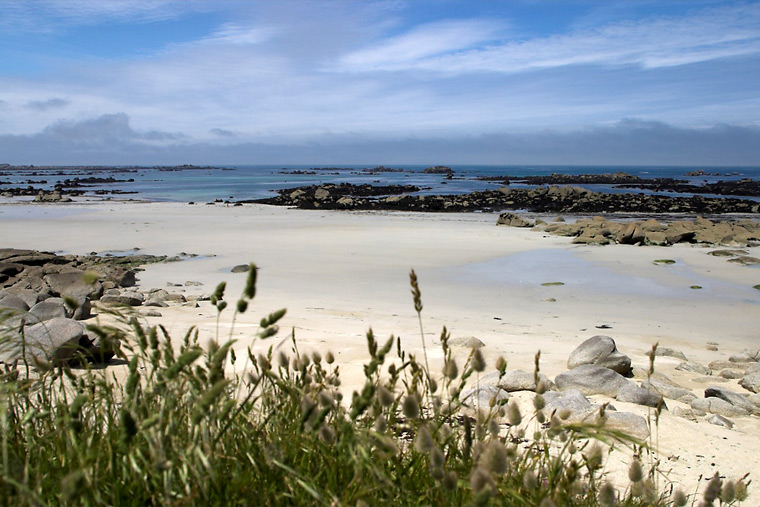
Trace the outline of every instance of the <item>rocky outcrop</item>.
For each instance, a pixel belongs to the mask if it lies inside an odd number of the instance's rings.
[[[454,212],[524,210],[540,212],[580,214],[624,212],[629,213],[661,213],[666,214],[683,213],[707,215],[726,213],[740,213],[747,214],[760,213],[760,202],[732,198],[680,197],[640,194],[609,194],[589,191],[579,187],[565,186],[554,186],[534,188],[505,188],[452,195],[408,195],[421,190],[413,186],[387,186],[328,184],[279,190],[277,197],[237,202],[279,205],[310,209],[417,211],[426,212]],[[323,199],[317,199],[315,195],[319,188],[330,193]],[[653,241],[665,231],[651,231]]]
[[[558,390],[562,391],[570,389],[576,389],[586,395],[600,394],[615,398],[622,388],[631,382],[618,373],[608,368],[593,364],[585,364],[564,372],[556,376],[554,381]]]
[[[668,246],[679,243],[694,243],[718,246],[751,246],[760,243],[760,221],[751,220],[727,221],[715,222],[699,218],[695,220],[679,220],[666,223],[655,220],[619,222],[600,217],[584,218],[571,223],[538,224],[534,229],[555,235],[573,237],[573,242],[583,244],[614,244]],[[760,262],[740,250],[719,250],[710,254],[727,257],[729,261],[749,265]],[[500,222],[508,225],[507,221]]]
[[[497,225],[505,225],[513,227],[532,227],[533,224],[522,217],[514,213],[508,212],[503,212],[499,217],[497,221]]]
[[[25,361],[33,365],[42,362],[58,364],[81,360],[108,362],[118,350],[119,342],[88,330],[79,321],[91,318],[92,300],[102,304],[112,303],[136,306],[144,302],[146,296],[130,288],[136,283],[135,272],[140,264],[173,260],[169,258],[140,255],[120,257],[77,256],[69,255],[60,256],[52,253],[13,249],[0,249],[0,264],[3,268],[0,280],[0,311],[3,339],[0,348],[0,361],[11,364]],[[183,295],[166,293],[162,300],[171,300],[184,301]]]
[[[618,351],[614,340],[608,336],[596,335],[586,340],[572,352],[567,362],[568,368],[572,369],[582,365],[586,365],[591,364],[605,367],[623,375],[628,375],[631,371],[631,358]]]

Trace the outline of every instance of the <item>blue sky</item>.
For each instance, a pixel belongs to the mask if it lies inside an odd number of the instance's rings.
[[[695,0],[161,0],[0,0],[0,163],[208,163],[231,164],[288,163],[694,164],[711,165],[760,165],[760,2]]]

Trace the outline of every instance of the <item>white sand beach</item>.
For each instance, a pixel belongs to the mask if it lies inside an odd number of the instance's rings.
[[[0,225],[4,247],[80,254],[134,250],[155,255],[198,254],[190,260],[149,266],[137,276],[140,291],[180,283],[186,295],[210,294],[218,282],[228,281],[227,299],[234,303],[242,291],[246,275],[230,273],[232,266],[254,262],[260,267],[257,297],[247,313],[239,317],[232,334],[240,351],[245,350],[261,316],[280,308],[288,308],[279,336],[256,347],[280,344],[293,330],[302,350],[333,351],[339,361],[345,386],[360,381],[366,352],[365,334],[370,327],[379,339],[399,335],[406,350],[421,355],[419,327],[410,292],[408,271],[414,268],[419,278],[424,306],[422,320],[434,371],[441,355],[435,345],[444,324],[454,338],[474,336],[483,341],[489,366],[502,354],[510,367],[532,371],[534,353],[541,351],[541,370],[552,378],[566,369],[567,356],[579,343],[596,334],[609,335],[637,367],[648,368],[646,353],[656,343],[683,351],[689,359],[705,364],[760,345],[760,292],[752,287],[760,282],[760,268],[729,263],[723,258],[707,255],[710,249],[687,245],[659,247],[573,245],[569,239],[524,229],[496,226],[497,214],[434,214],[304,211],[256,205],[234,206],[104,201],[58,205],[0,204]],[[707,423],[702,416],[696,423],[664,412],[657,432],[660,466],[675,481],[693,492],[701,475],[709,478],[717,470],[731,478],[760,476],[760,417],[740,417],[732,430]],[[145,322],[165,325],[178,340],[190,326],[197,326],[204,338],[216,336],[216,311],[208,302],[160,309],[163,317],[148,317]],[[699,395],[710,384],[695,381],[697,374],[674,370],[681,360],[658,356],[655,369]],[[649,408],[614,401],[616,409],[647,416]],[[232,310],[221,317],[220,336],[228,336]],[[747,393],[732,379],[718,385]],[[675,265],[655,265],[654,259],[674,259]],[[760,258],[760,247],[753,247],[748,254]],[[200,286],[183,286],[186,281],[202,282]],[[671,411],[679,402],[667,400]],[[541,285],[559,281],[565,285]]]

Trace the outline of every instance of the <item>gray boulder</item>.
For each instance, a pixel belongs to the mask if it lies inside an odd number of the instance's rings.
[[[676,366],[676,370],[691,372],[696,373],[703,375],[711,375],[711,370],[707,367],[697,362],[693,361],[685,361]]]
[[[744,373],[739,370],[727,369],[723,369],[718,375],[723,378],[731,380],[740,379],[744,377]]]
[[[554,391],[547,392],[543,395],[545,403],[545,410],[547,413],[558,412],[565,410],[569,410],[572,414],[584,414],[596,408],[578,389],[570,389],[562,392]]]
[[[666,347],[657,347],[655,353],[655,357],[659,357],[661,356],[668,357],[672,357],[680,359],[687,362],[687,358],[683,352],[679,350]],[[649,356],[651,352],[646,354]]]
[[[486,409],[494,403],[504,400],[508,400],[510,396],[507,392],[497,386],[487,385],[483,385],[466,390],[461,393],[460,398],[466,406],[477,407]]]
[[[596,335],[586,340],[572,352],[567,362],[568,368],[573,369],[582,365],[597,365],[607,368],[623,375],[628,375],[631,371],[631,359],[618,351],[614,340],[608,336]]]
[[[632,403],[651,407],[655,407],[659,404],[661,396],[630,382],[622,387],[619,391],[616,398],[618,401]]]
[[[712,370],[716,370],[716,371],[728,368],[733,369],[738,369],[746,371],[749,367],[756,363],[750,362],[741,362],[741,363],[719,360],[709,362],[708,367]]]
[[[618,373],[605,367],[593,364],[584,364],[582,365],[557,375],[555,379],[555,384],[560,391],[571,389],[577,389],[585,395],[601,394],[613,397],[617,396],[619,390],[631,382]]]
[[[84,336],[84,326],[76,321],[64,318],[55,318],[48,321],[33,325],[25,329],[23,345],[20,334],[4,342],[0,350],[0,357],[4,363],[11,363],[21,360],[24,351],[28,362],[43,361],[57,363],[67,362],[83,351],[83,347],[88,341]]]
[[[499,378],[499,372],[495,371],[481,377],[481,383],[488,383],[499,387],[508,392],[527,391],[535,392],[537,387],[536,385],[534,373],[530,372],[526,372],[518,369],[519,370],[507,370],[503,377]],[[546,375],[539,373],[539,381],[544,383],[546,390],[550,390],[554,388],[554,384]]]
[[[683,408],[676,406],[673,410],[673,415],[679,417],[696,422],[697,418],[693,410]]]
[[[736,354],[729,357],[729,362],[736,363],[749,363],[756,362],[760,361],[760,350],[746,350],[740,353]]]
[[[93,299],[99,298],[103,291],[102,284],[98,281],[89,284],[86,278],[86,272],[79,270],[73,270],[68,272],[58,273],[54,273],[44,276],[44,280],[50,288],[51,294],[55,296],[70,296],[75,298],[82,297]]]
[[[25,312],[29,310],[28,304],[21,298],[15,295],[11,294],[5,294],[2,296],[0,296],[0,308],[4,308],[9,310],[13,310],[17,312]]]
[[[739,385],[748,390],[754,393],[760,393],[760,371],[748,373],[740,380]]]
[[[711,424],[725,427],[729,429],[733,428],[734,424],[731,420],[727,419],[727,418],[717,414],[712,414],[706,417],[706,421]]]
[[[131,306],[140,306],[144,301],[144,296],[139,293],[131,291],[120,292],[120,295],[105,295],[99,300],[103,303]]]
[[[754,412],[757,410],[753,403],[748,400],[748,397],[742,394],[734,392],[721,386],[711,386],[705,389],[705,398],[718,398],[724,400],[732,405],[743,409],[749,412]]]
[[[62,299],[58,298],[51,298],[34,305],[29,311],[30,318],[29,321],[35,323],[47,321],[56,318],[67,318],[67,313]]]
[[[727,417],[740,417],[749,415],[749,411],[733,405],[722,399],[712,397],[710,398],[697,398],[692,400],[691,405],[692,409],[704,412],[721,415]]]
[[[29,309],[42,299],[37,291],[28,289],[13,287],[0,291],[0,300],[6,295],[12,295],[17,297],[23,300],[26,304]]]
[[[448,340],[448,344],[451,346],[469,348],[479,348],[485,345],[481,340],[472,336],[467,337],[459,337]]]
[[[652,379],[641,381],[641,387],[662,397],[688,403],[697,396],[691,391],[682,387],[675,386],[665,382],[652,378]]]

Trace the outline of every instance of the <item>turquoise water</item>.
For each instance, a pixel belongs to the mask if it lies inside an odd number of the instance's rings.
[[[275,190],[314,184],[346,182],[357,184],[416,185],[422,188],[420,194],[457,194],[498,188],[498,183],[477,180],[481,176],[572,174],[601,174],[621,171],[646,178],[663,177],[685,179],[693,184],[745,178],[760,180],[760,167],[693,167],[621,166],[491,166],[467,165],[451,166],[455,172],[454,179],[446,180],[441,174],[424,174],[425,165],[392,166],[403,171],[369,174],[362,169],[375,167],[371,165],[338,166],[334,168],[314,170],[315,174],[283,174],[294,171],[311,171],[309,166],[247,166],[227,166],[217,169],[200,169],[176,171],[162,171],[157,168],[106,168],[96,169],[58,168],[50,170],[32,168],[14,171],[0,169],[0,191],[6,187],[28,186],[27,180],[47,180],[46,184],[34,183],[35,188],[51,189],[56,183],[65,179],[92,177],[111,177],[121,180],[134,179],[134,181],[110,184],[98,184],[87,188],[90,192],[100,189],[116,189],[134,193],[114,197],[181,202],[206,202],[216,200],[247,200],[271,196]],[[620,189],[605,185],[585,185],[587,189],[611,193],[648,192],[636,189]],[[711,176],[686,177],[686,172],[703,170]]]

